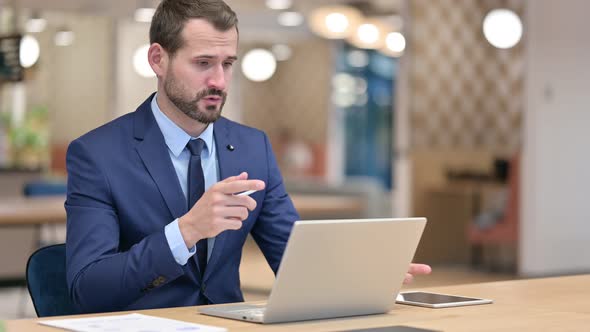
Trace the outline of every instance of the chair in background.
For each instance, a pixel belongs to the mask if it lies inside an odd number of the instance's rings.
[[[23,195],[26,197],[33,197],[66,196],[67,188],[65,181],[49,180],[42,179],[26,183],[23,188]],[[63,242],[63,239],[60,239],[58,228],[63,228],[65,225],[50,225],[36,224],[33,235],[34,237],[33,245],[31,252],[49,244]],[[26,310],[26,303],[27,299],[26,294],[26,290],[23,290],[18,312],[21,317],[24,317]],[[44,233],[48,235],[51,230],[52,236],[45,236],[45,237],[51,240],[44,240]]]
[[[502,263],[495,260],[491,262],[491,268],[494,269],[514,271],[516,267],[515,263],[516,251],[518,240],[519,197],[520,166],[519,157],[517,156],[511,159],[509,170],[508,179],[508,200],[504,215],[497,223],[488,229],[483,229],[479,228],[473,223],[468,226],[467,234],[468,240],[472,248],[472,264],[476,265],[480,265],[483,260],[483,251],[484,247],[493,247],[499,251],[503,249],[513,250],[514,256],[508,264]]]
[[[79,314],[79,311],[70,298],[66,278],[65,244],[58,244],[39,249],[32,254],[27,262],[26,273],[26,278],[28,290],[38,317]]]
[[[37,180],[26,183],[23,189],[23,194],[28,197],[37,196],[54,196],[65,195],[67,190],[66,184],[64,181],[50,180]]]
[[[25,184],[23,188],[23,193],[25,197],[36,197],[59,196],[65,196],[67,192],[67,186],[64,181],[44,180],[36,180]],[[45,226],[46,229],[49,226],[40,224],[36,226],[34,250],[47,244],[43,241],[42,230]],[[53,229],[54,241],[59,242],[64,241],[57,241],[58,236],[57,228],[61,225],[53,225]]]

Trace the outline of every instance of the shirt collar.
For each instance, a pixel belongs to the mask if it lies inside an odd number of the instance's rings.
[[[180,154],[184,149],[189,141],[192,139],[201,138],[205,143],[206,154],[210,157],[213,151],[212,147],[213,145],[213,123],[209,124],[205,130],[197,137],[193,138],[171,120],[162,112],[157,103],[157,93],[151,101],[151,109],[157,123],[164,137],[166,144],[174,156],[178,158]]]

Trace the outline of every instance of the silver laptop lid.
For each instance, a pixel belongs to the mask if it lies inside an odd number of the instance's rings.
[[[290,237],[269,299],[264,317],[266,323],[315,319],[383,313],[392,309],[409,265],[413,257],[426,223],[426,218],[318,220],[296,222]]]

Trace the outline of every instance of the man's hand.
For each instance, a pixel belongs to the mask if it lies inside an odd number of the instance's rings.
[[[432,270],[430,266],[429,265],[421,264],[417,264],[411,263],[408,271],[404,280],[404,284],[407,284],[412,282],[414,275],[425,275],[430,274]]]
[[[260,180],[248,180],[248,174],[244,172],[239,175],[231,177],[217,183],[208,189],[189,211],[189,212],[180,218],[178,224],[187,248],[191,248],[201,239],[213,237],[226,230],[236,230],[242,227],[242,221],[248,217],[249,211],[253,211],[256,207],[256,201],[252,198],[248,196],[236,196],[233,194],[249,190],[263,190],[266,184]]]

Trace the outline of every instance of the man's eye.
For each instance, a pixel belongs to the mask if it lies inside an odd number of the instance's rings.
[[[203,66],[208,66],[209,64],[209,62],[207,61],[200,61],[199,60],[198,65]]]
[[[223,66],[228,67],[232,67],[233,66],[233,62],[227,62],[223,64],[225,65]]]

